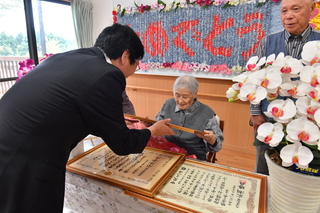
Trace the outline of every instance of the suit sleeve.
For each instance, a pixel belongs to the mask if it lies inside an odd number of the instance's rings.
[[[118,155],[126,155],[132,153],[138,153],[142,152],[151,136],[150,130],[146,129],[142,130],[128,129],[124,122],[122,104],[122,95],[125,85],[125,79],[121,71],[117,70],[108,71],[95,82],[81,100],[80,107],[81,112],[86,122],[92,130],[92,133],[102,138],[109,147]]]

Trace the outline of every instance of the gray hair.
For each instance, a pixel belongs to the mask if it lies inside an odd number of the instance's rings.
[[[194,77],[190,75],[183,75],[179,77],[175,80],[173,87],[173,91],[175,94],[176,89],[180,89],[185,88],[189,90],[193,96],[195,96],[198,90],[198,82],[195,77]]]

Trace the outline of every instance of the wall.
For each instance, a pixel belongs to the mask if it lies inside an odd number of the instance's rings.
[[[143,4],[151,4],[156,2],[156,0],[105,0],[90,0],[90,1],[93,5],[93,38],[95,39],[104,28],[108,26],[112,25],[113,21],[112,20],[112,14],[113,8],[117,6],[119,4],[123,6],[133,6],[135,1],[138,5]],[[169,2],[167,0],[163,2]]]
[[[220,119],[225,121],[224,131],[225,141],[223,144],[223,149],[225,149],[251,155],[255,155],[255,150],[253,144],[253,130],[248,123],[250,115],[249,114],[249,103],[245,102],[237,101],[233,103],[228,103],[225,93],[232,83],[232,81],[228,80],[213,79],[197,78],[199,82],[199,89],[197,97],[198,97],[199,101],[210,106],[220,118]],[[153,119],[166,99],[173,97],[172,89],[173,83],[176,77],[172,76],[162,76],[139,74],[135,74],[127,79],[127,93],[134,105],[138,116],[147,117]]]
[[[200,101],[210,106],[219,116],[225,123],[224,131],[225,141],[223,145],[223,150],[229,150],[254,156],[255,152],[254,146],[252,145],[253,139],[253,129],[248,125],[249,117],[249,103],[238,101],[234,103],[228,103],[225,93],[232,84],[232,80],[215,79],[201,78],[197,78],[200,84],[198,97]],[[136,114],[139,116],[148,117],[153,119],[160,108],[166,99],[173,97],[172,92],[172,86],[176,77],[174,76],[139,74],[135,74],[127,79],[127,92],[136,109]],[[93,9],[94,33],[93,37],[96,38],[102,29],[112,24],[112,13],[113,7],[119,3],[124,6],[128,6],[128,0],[118,0],[109,2],[104,0],[90,0],[94,6]],[[137,4],[150,4],[155,2],[155,0],[141,1],[136,1]],[[132,0],[132,5],[134,1]]]
[[[101,31],[106,27],[111,25],[112,23],[112,15],[113,5],[113,1],[105,0],[90,0],[90,1],[93,5],[93,39],[95,40]]]

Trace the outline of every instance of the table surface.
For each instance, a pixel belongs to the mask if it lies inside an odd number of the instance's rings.
[[[165,213],[172,213],[176,212],[149,202],[135,198],[124,193],[124,190],[106,183],[86,177],[67,171],[66,174],[65,199],[64,202],[64,213],[75,213],[108,212],[120,212],[118,213],[127,212],[141,212],[156,213],[160,212]],[[216,165],[220,167],[225,167],[220,165]]]
[[[116,213],[135,212],[139,213],[143,212],[150,213],[156,213],[160,212],[165,213],[175,213],[175,211],[141,200],[125,194],[123,189],[109,184],[86,177],[67,171],[66,176],[65,194],[64,203],[64,209],[63,213],[85,213],[112,212]],[[267,213],[274,213],[269,208],[270,185],[269,183],[270,179],[267,175],[268,196],[267,197]],[[218,166],[226,168],[225,166],[214,164]],[[236,170],[243,171],[243,170],[232,168]],[[254,173],[252,172],[244,171],[248,173]],[[83,150],[83,146],[82,144],[81,150]],[[320,213],[320,209],[316,213]]]

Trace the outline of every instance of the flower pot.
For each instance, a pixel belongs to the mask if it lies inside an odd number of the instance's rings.
[[[283,212],[286,213],[316,213],[320,206],[320,176],[311,176],[294,172],[282,167],[278,165],[269,158],[270,151],[266,151],[265,156],[269,170],[270,196],[270,209],[272,212],[279,213]]]

